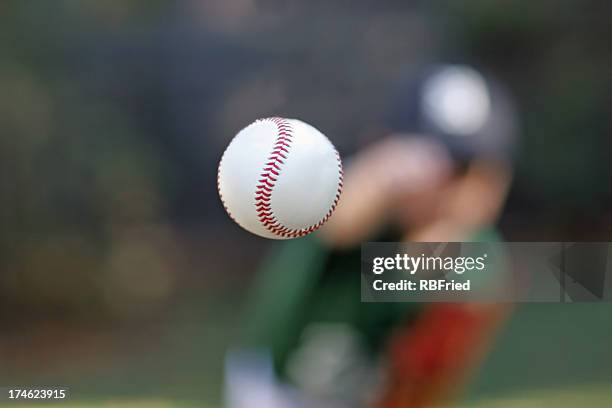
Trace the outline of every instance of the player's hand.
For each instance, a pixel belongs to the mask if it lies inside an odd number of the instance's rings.
[[[371,146],[356,156],[345,172],[344,191],[338,207],[324,231],[325,239],[336,246],[349,246],[364,240],[391,216],[394,208],[408,197],[418,195],[426,190],[434,189],[450,175],[451,161],[444,149],[431,140],[407,135],[393,135]]]
[[[364,175],[369,174],[370,178],[374,179],[381,189],[379,193],[389,197],[393,197],[409,193],[415,193],[420,190],[429,188],[436,185],[445,179],[450,174],[451,161],[446,151],[432,140],[408,135],[392,135],[364,154],[360,163],[360,158],[356,158],[356,167],[361,167],[358,171]]]

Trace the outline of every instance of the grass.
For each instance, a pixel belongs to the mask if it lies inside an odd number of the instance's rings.
[[[522,395],[499,398],[489,398],[476,401],[474,403],[463,405],[462,408],[543,408],[553,407],[558,408],[595,407],[612,407],[612,385],[589,386],[549,391],[535,391]]]
[[[61,403],[35,403],[31,404],[21,403],[10,404],[6,405],[2,404],[2,408],[47,408],[51,407],[62,408],[193,408],[197,407],[202,408],[218,408],[203,406],[199,403],[198,404],[182,403],[162,400],[110,400],[108,401],[101,402],[89,401],[77,401]]]
[[[461,408],[547,408],[551,407],[560,408],[603,407],[612,406],[612,386],[595,386],[579,387],[562,390],[542,391],[531,392],[523,395],[488,398],[461,405]],[[2,405],[6,408],[43,408],[52,406],[66,408],[181,408],[220,408],[209,406],[202,406],[201,403],[195,404],[162,400],[112,400],[101,402],[75,401],[62,404],[50,404],[46,403],[36,404],[22,404],[24,403]]]

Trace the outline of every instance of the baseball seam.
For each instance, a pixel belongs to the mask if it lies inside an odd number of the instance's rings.
[[[301,237],[310,233],[321,227],[331,216],[337,205],[342,191],[343,183],[343,171],[340,157],[337,151],[335,151],[337,159],[339,174],[339,178],[337,190],[333,201],[328,212],[319,222],[304,228],[298,229],[291,229],[281,224],[274,214],[271,204],[272,195],[276,182],[281,175],[285,163],[290,153],[294,135],[293,135],[291,123],[284,119],[276,117],[257,120],[257,122],[265,121],[269,121],[275,124],[277,128],[277,137],[275,141],[273,149],[268,158],[262,170],[255,193],[255,208],[259,219],[262,225],[269,231],[278,236],[289,238]]]

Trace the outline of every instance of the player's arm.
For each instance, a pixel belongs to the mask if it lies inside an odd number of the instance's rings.
[[[351,246],[363,241],[385,222],[392,211],[395,202],[404,195],[418,193],[419,189],[438,183],[448,175],[448,159],[444,152],[424,139],[398,135],[387,138],[357,155],[346,169],[343,193],[336,211],[322,231],[322,239],[335,246]]]

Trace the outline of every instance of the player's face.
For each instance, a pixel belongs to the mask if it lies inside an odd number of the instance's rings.
[[[417,173],[425,173],[411,180],[405,180],[406,186],[402,189],[403,193],[399,194],[395,208],[398,221],[407,228],[417,227],[435,221],[439,208],[448,195],[448,191],[454,185],[455,179],[452,169],[452,161],[445,147],[429,138],[414,138],[415,143],[410,145],[412,156],[409,160],[420,169]]]
[[[445,199],[448,186],[450,182],[427,186],[418,191],[407,193],[398,200],[396,211],[396,215],[400,224],[407,229],[416,228],[434,222],[438,216],[442,201]]]

